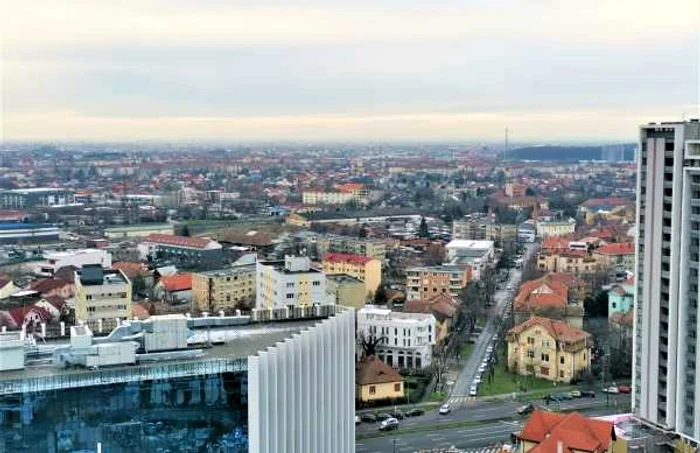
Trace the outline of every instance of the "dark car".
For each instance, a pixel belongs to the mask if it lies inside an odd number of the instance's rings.
[[[556,396],[557,397],[559,401],[570,400],[574,399],[573,398],[570,393],[562,392],[563,393],[558,393],[553,396]]]
[[[516,409],[516,412],[520,415],[527,415],[531,413],[535,410],[533,404],[527,404]]]
[[[585,397],[594,398],[596,397],[596,395],[595,391],[589,390],[583,390],[579,393],[581,393],[581,397]]]
[[[413,409],[412,409],[405,414],[408,417],[413,417],[420,416],[424,415],[425,411],[423,409],[415,408]]]
[[[361,417],[362,422],[371,423],[375,423],[377,420],[374,414],[363,414]]]
[[[392,418],[391,414],[385,413],[380,413],[376,415],[376,420],[377,422],[381,422],[386,420],[390,418]]]
[[[399,410],[395,410],[391,415],[392,417],[397,419],[399,420],[403,420],[405,416],[403,412]]]

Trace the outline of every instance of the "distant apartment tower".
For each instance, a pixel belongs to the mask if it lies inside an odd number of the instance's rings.
[[[20,209],[38,207],[45,207],[65,205],[74,203],[74,193],[65,189],[55,188],[24,188],[22,189],[13,189],[0,192],[0,207],[7,209]]]
[[[471,272],[472,268],[468,266],[442,265],[435,266],[415,267],[406,269],[406,300],[414,300],[427,299],[442,293],[446,293],[453,297],[458,297],[461,290],[465,288],[472,276]]]
[[[695,121],[652,124],[641,126],[638,166],[637,213],[638,236],[636,255],[636,272],[633,371],[633,412],[647,422],[677,432],[685,438],[697,443],[700,439],[700,339],[697,334],[700,256],[700,123]]]
[[[317,253],[320,258],[329,253],[345,253],[371,257],[383,262],[386,257],[386,245],[382,240],[367,238],[358,238],[346,236],[322,236],[317,239]]]
[[[335,253],[329,253],[323,257],[323,270],[326,275],[346,274],[361,280],[365,285],[365,294],[373,297],[381,283],[382,274],[380,261],[369,257],[356,255]]]
[[[326,278],[323,272],[311,267],[311,263],[308,257],[286,256],[284,261],[266,261],[258,262],[256,270],[257,274],[256,308],[263,309],[293,307],[299,306],[306,307],[317,304],[322,305],[333,304],[334,302],[326,293]]]
[[[119,270],[103,269],[101,265],[85,265],[82,269],[75,272],[75,283],[76,287],[75,298],[75,315],[77,321],[115,320],[115,318],[126,319],[131,318],[132,312],[132,285],[128,278]]]

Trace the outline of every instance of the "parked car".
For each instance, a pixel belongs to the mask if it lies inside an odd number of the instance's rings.
[[[399,420],[403,420],[405,416],[403,412],[400,410],[396,410],[391,414],[393,418],[395,418]]]
[[[380,413],[376,415],[376,421],[378,422],[382,422],[390,418],[394,418],[388,413]]]
[[[379,430],[382,431],[389,431],[393,430],[398,429],[399,425],[398,419],[390,417],[380,423]]]
[[[631,388],[627,385],[621,384],[623,385],[618,385],[618,387],[617,388],[619,393],[623,393],[626,394],[631,393]]]
[[[473,397],[477,396],[478,390],[478,389],[477,385],[472,385],[470,388],[469,392],[469,396]]]
[[[442,415],[446,415],[450,413],[452,408],[450,404],[443,404],[439,409],[439,414]]]
[[[573,398],[581,398],[582,395],[580,391],[576,390],[574,390],[570,392],[570,396]]]
[[[581,397],[587,397],[594,398],[596,395],[595,391],[589,390],[584,390],[579,393],[581,393]]]
[[[605,388],[601,391],[604,393],[613,394],[618,394],[619,392],[618,387],[614,386],[612,386],[610,387]]]
[[[512,291],[513,290],[513,286],[512,285],[508,285],[506,289],[509,291]]]
[[[377,420],[375,415],[371,414],[367,413],[369,414],[364,414],[361,416],[361,420],[362,422],[371,423],[375,423]]]
[[[356,415],[355,418],[355,424],[357,425],[361,424],[362,420],[360,416]]]
[[[405,414],[408,417],[413,417],[420,416],[424,415],[425,411],[423,409],[417,408],[413,408],[415,409],[412,409]]]
[[[474,379],[473,384],[477,385],[481,383],[482,382],[482,378],[481,375],[477,375]]]
[[[519,415],[527,415],[534,411],[535,408],[533,404],[528,404],[517,408],[516,411]]]
[[[564,392],[556,394],[560,401],[561,400],[572,400],[573,398],[573,397],[570,393]]]

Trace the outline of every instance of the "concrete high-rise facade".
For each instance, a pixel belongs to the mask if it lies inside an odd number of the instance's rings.
[[[697,442],[700,438],[700,404],[700,340],[697,333],[700,263],[700,121],[647,124],[641,127],[638,166],[637,209],[638,239],[636,249],[636,271],[633,373],[633,411],[640,418],[655,425],[675,431],[687,439]]]

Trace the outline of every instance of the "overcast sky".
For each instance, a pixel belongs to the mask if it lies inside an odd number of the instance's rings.
[[[515,140],[636,140],[636,126],[642,122],[678,119],[698,112],[698,0],[472,0],[431,2],[423,0],[241,0],[0,0],[0,34],[2,38],[2,130],[5,139],[124,140],[148,139],[189,140],[309,139],[394,140],[500,140],[507,125]]]

